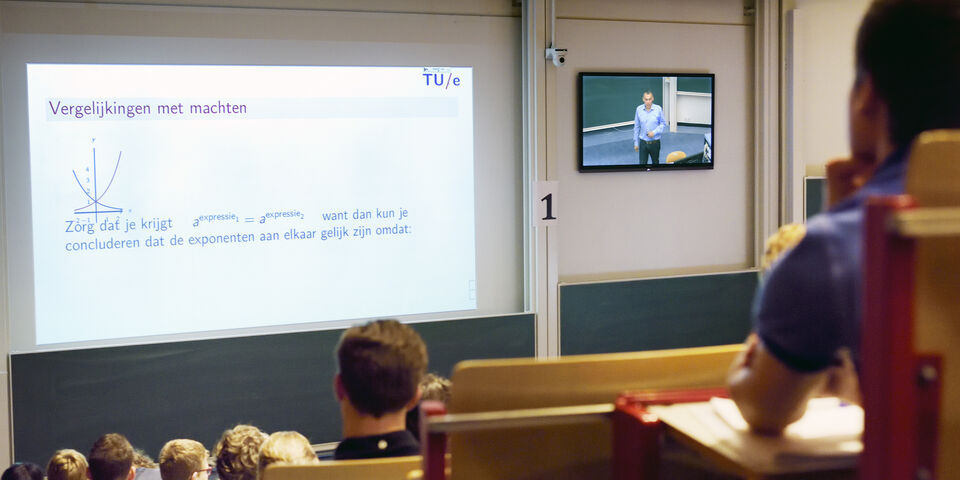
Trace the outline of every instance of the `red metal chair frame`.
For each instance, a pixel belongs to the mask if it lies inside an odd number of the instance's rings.
[[[861,352],[861,385],[865,413],[864,450],[860,460],[860,478],[865,480],[923,478],[933,478],[937,461],[941,380],[941,358],[935,355],[924,355],[914,351],[914,307],[916,240],[892,230],[890,219],[894,213],[914,209],[917,205],[909,195],[871,198],[866,207],[864,237],[864,268]]]

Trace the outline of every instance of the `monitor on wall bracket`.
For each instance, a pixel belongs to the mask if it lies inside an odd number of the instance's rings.
[[[647,171],[701,169],[713,169],[715,162],[714,102],[715,80],[714,73],[635,73],[581,72],[578,77],[579,105],[579,168],[580,172],[626,170]]]

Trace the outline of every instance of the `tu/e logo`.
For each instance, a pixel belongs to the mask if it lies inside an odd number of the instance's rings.
[[[451,73],[423,73],[425,80],[427,86],[433,85],[442,87],[447,90],[451,84],[455,87],[461,85],[461,79]]]

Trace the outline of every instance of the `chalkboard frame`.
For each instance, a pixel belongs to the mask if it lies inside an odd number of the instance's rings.
[[[715,157],[716,132],[715,117],[716,75],[712,73],[612,72],[579,72],[577,78],[577,123],[578,129],[575,136],[578,140],[578,169],[581,173],[590,172],[702,170],[714,169],[716,156]],[[673,163],[640,164],[638,153],[635,158],[637,163],[589,164],[585,154],[585,138],[587,134],[584,130],[588,128],[594,130],[601,127],[588,125],[585,120],[586,114],[591,108],[590,92],[585,92],[585,80],[646,80],[660,77],[677,77],[678,85],[681,79],[708,79],[710,87],[710,129],[709,144],[710,160],[703,162],[703,153],[693,154]],[[621,102],[622,106],[637,103],[629,108],[632,113],[639,103],[638,102]],[[643,94],[634,90],[632,93],[638,98]],[[624,126],[623,121],[611,125]],[[626,92],[615,92],[622,97]],[[684,125],[681,121],[678,125]]]
[[[723,272],[641,278],[615,281],[564,283],[559,286],[560,338],[560,356],[685,348],[741,343],[751,329],[751,308],[760,280],[756,268]]]
[[[315,444],[339,440],[341,435],[340,413],[331,384],[336,370],[334,348],[344,328],[333,329],[133,345],[11,354],[9,358],[13,459],[45,465],[51,454],[60,448],[73,448],[85,453],[100,435],[110,432],[121,432],[136,446],[144,449],[154,458],[166,440],[191,437],[211,449],[223,431],[239,423],[251,423],[266,431],[297,430]],[[422,337],[429,350],[429,371],[450,377],[456,363],[470,359],[531,357],[535,355],[535,313],[527,313],[409,323]]]

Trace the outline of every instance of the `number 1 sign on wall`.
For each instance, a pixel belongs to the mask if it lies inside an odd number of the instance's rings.
[[[557,223],[558,219],[558,181],[543,181],[537,183],[537,189],[538,207],[537,211],[538,225],[552,225]]]

